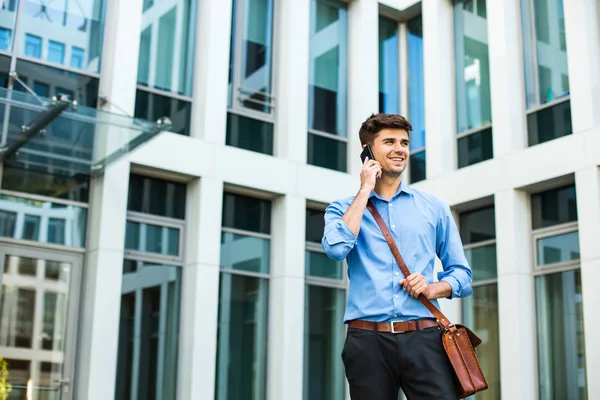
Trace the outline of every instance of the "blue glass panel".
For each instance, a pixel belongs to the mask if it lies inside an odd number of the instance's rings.
[[[398,22],[380,16],[379,21],[379,111],[383,113],[399,113],[399,74],[398,33]]]
[[[422,19],[420,16],[413,19],[408,22],[408,63],[409,73],[408,77],[409,81],[408,94],[408,102],[409,120],[413,128],[410,137],[410,145],[411,149],[418,149],[426,146],[425,137],[425,115],[424,92],[423,42],[423,36]]]

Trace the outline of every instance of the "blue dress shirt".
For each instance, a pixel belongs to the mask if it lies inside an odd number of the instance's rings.
[[[325,212],[325,225],[322,245],[329,258],[339,261],[347,259],[349,284],[344,323],[356,319],[381,322],[433,317],[418,299],[411,298],[398,282],[404,278],[381,231],[371,213],[366,208],[362,219],[359,235],[355,236],[342,218],[356,196],[331,202]],[[447,282],[452,288],[450,299],[472,295],[472,273],[465,256],[461,239],[448,206],[433,196],[401,183],[398,191],[390,201],[373,192],[369,195],[381,215],[394,239],[411,273],[420,272],[428,283],[433,283],[435,255],[442,261],[443,271],[438,273],[438,280]],[[432,299],[433,304],[439,307],[437,300]]]

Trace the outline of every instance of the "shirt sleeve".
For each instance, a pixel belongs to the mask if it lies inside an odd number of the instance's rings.
[[[357,238],[342,219],[345,209],[340,202],[335,201],[327,207],[324,218],[325,220],[324,235],[322,239],[322,247],[329,258],[338,261],[344,260],[356,243]]]
[[[441,215],[437,229],[436,248],[436,252],[442,263],[443,271],[438,273],[438,280],[447,282],[452,287],[452,294],[448,298],[458,298],[472,295],[472,271],[466,258],[461,239],[459,235],[457,227],[448,206],[443,205]]]

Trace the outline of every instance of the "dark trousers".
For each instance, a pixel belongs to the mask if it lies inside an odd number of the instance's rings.
[[[409,400],[434,399],[438,400],[457,399],[454,373],[441,341],[441,331],[435,327],[401,334],[388,333],[349,328],[342,353],[346,376],[349,381],[351,400],[397,400],[400,387]]]

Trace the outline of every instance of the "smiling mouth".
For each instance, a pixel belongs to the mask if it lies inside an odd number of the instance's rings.
[[[399,158],[391,158],[392,161],[397,162],[401,162],[405,161],[405,158],[397,157]]]

